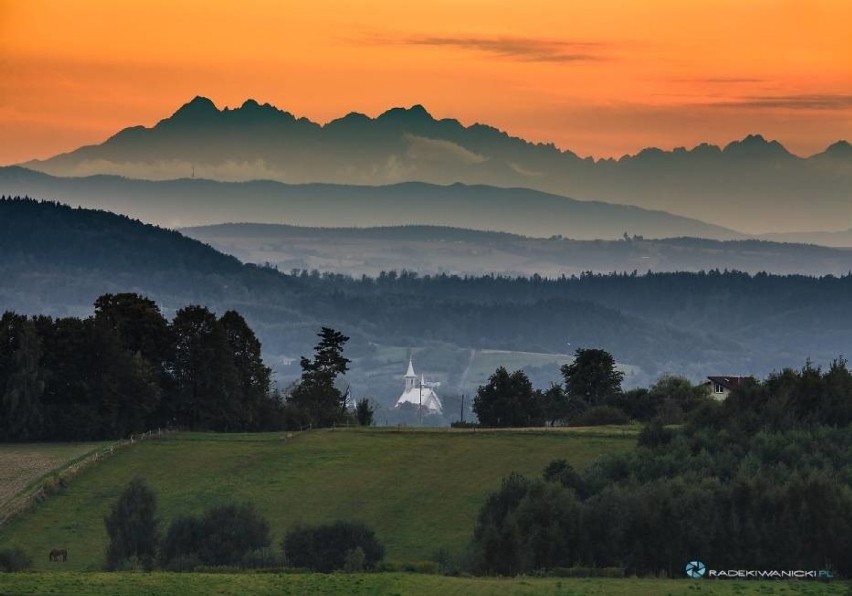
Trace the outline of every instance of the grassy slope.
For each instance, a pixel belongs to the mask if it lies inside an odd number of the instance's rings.
[[[442,596],[513,595],[553,594],[567,596],[593,596],[620,594],[633,596],[684,595],[808,595],[849,594],[852,587],[848,582],[823,583],[786,581],[770,582],[663,580],[648,579],[464,578],[408,574],[309,574],[305,575],[263,574],[210,574],[50,573],[25,573],[2,576],[0,594],[36,594],[59,593],[69,596],[80,595],[99,595],[122,596],[134,594],[156,594],[160,596],[185,596],[193,594],[241,595],[324,594],[366,595],[387,594],[437,594]]]
[[[69,558],[64,570],[97,570],[101,565],[107,540],[102,519],[125,485],[135,474],[144,477],[158,493],[162,520],[229,500],[254,502],[271,523],[273,539],[277,544],[287,527],[298,521],[324,521],[340,518],[362,519],[374,527],[386,547],[389,561],[428,560],[439,546],[459,552],[469,539],[478,510],[487,494],[498,488],[501,478],[513,470],[537,476],[548,462],[561,456],[581,468],[602,453],[633,448],[636,436],[615,428],[598,432],[479,432],[351,429],[288,435],[280,433],[246,435],[186,434],[140,443],[81,473],[71,485],[1,532],[0,544],[18,544],[33,556],[37,569],[58,569],[47,562],[47,551],[56,546],[69,548]]]

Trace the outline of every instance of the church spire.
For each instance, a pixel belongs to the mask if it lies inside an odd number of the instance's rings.
[[[406,392],[411,390],[415,387],[417,378],[413,368],[413,363],[410,357],[407,371],[405,377],[405,390]]]

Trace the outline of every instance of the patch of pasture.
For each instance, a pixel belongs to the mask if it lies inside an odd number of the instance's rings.
[[[289,433],[240,434],[177,433],[156,441],[140,442],[81,472],[69,485],[0,531],[0,545],[18,544],[34,558],[37,570],[100,570],[107,542],[103,519],[126,484],[136,475],[143,477],[159,495],[159,515],[164,528],[175,515],[199,512],[215,503],[251,501],[270,522],[276,547],[287,528],[298,522],[313,523],[343,519],[362,520],[375,529],[392,563],[430,560],[439,548],[460,554],[470,538],[477,513],[488,494],[497,489],[503,477],[514,471],[537,477],[552,459],[563,458],[580,469],[602,454],[633,449],[636,434],[619,428],[590,431],[533,430],[519,431],[457,431],[448,429],[418,430],[410,429],[344,429]],[[52,548],[68,548],[68,563],[50,563],[47,556]]]

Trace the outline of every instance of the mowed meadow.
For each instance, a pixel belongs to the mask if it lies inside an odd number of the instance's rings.
[[[17,573],[6,576],[0,588],[0,594],[30,595],[59,594],[66,596],[133,596],[141,594],[155,594],[159,596],[184,596],[196,594],[226,596],[266,596],[323,594],[346,595],[487,596],[534,596],[542,594],[558,596],[740,596],[751,594],[766,596],[808,596],[849,595],[850,585],[846,582],[823,583],[802,581],[733,581],[642,579],[579,579],[531,577],[507,578],[488,578],[452,577],[409,573],[331,574],[281,574],[259,573],[225,574],[183,573],[61,573]]]
[[[502,478],[513,471],[537,477],[549,462],[561,457],[580,470],[602,454],[635,448],[636,431],[629,428],[506,431],[428,430],[405,428],[356,429],[352,428],[289,433],[222,434],[204,433],[176,433],[160,439],[139,442],[82,471],[64,488],[0,530],[0,546],[18,545],[33,557],[36,570],[93,571],[102,569],[107,540],[103,519],[127,483],[136,476],[144,478],[159,496],[159,516],[163,530],[175,515],[200,512],[208,506],[230,502],[253,502],[270,523],[276,548],[287,528],[299,522],[324,522],[338,519],[361,520],[373,527],[386,548],[386,561],[402,564],[430,560],[439,548],[460,554],[470,539],[477,514],[487,495],[499,487]],[[55,547],[68,548],[68,563],[49,563],[48,552]]]

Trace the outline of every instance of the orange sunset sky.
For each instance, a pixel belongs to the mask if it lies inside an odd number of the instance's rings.
[[[779,140],[793,152],[806,156],[841,138],[852,140],[852,3],[848,0],[459,0],[410,3],[393,0],[292,2],[265,0],[233,2],[147,0],[143,2],[42,0],[0,0],[0,165],[43,157],[101,141],[123,127],[138,124],[150,126],[196,95],[208,96],[220,107],[237,106],[250,97],[322,123],[355,110],[374,116],[390,107],[421,103],[436,117],[455,117],[465,124],[483,122],[534,141],[547,141],[585,156],[619,156],[649,146],[669,148],[706,141],[721,144],[753,132]]]

